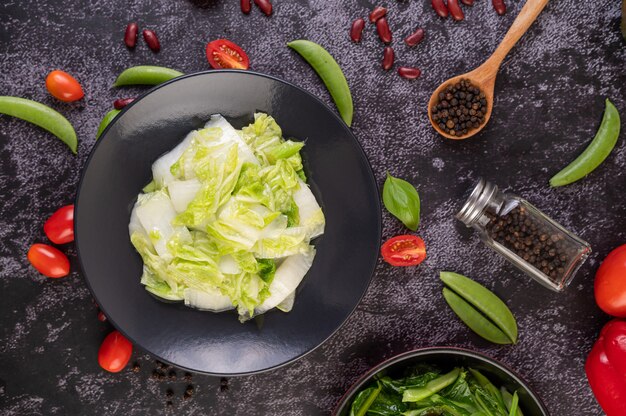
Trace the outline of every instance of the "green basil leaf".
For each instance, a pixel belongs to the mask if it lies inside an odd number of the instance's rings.
[[[407,181],[394,177],[387,173],[387,178],[384,184],[383,193],[383,202],[387,210],[396,217],[409,229],[416,231],[419,225],[420,219],[420,200],[417,190]]]

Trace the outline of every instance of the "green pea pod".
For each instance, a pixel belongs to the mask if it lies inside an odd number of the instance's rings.
[[[157,66],[134,66],[123,71],[117,78],[114,84],[114,87],[126,86],[129,85],[157,85],[185,74],[169,68]]]
[[[440,277],[444,284],[483,314],[496,325],[496,327],[506,334],[512,343],[516,343],[518,334],[517,325],[514,316],[504,302],[486,288],[478,283],[466,277],[456,273],[444,271],[440,273]]]
[[[620,128],[620,119],[619,112],[609,99],[606,99],[606,105],[601,125],[594,138],[587,148],[576,159],[550,179],[550,186],[557,187],[570,184],[586,176],[594,170],[608,157],[615,145],[619,136]]]
[[[443,288],[443,294],[444,298],[449,306],[464,323],[477,334],[488,341],[498,344],[512,344],[509,337],[468,303],[455,293],[447,288]]]
[[[40,127],[48,131],[54,135],[67,145],[75,155],[77,151],[77,137],[74,129],[70,122],[62,115],[58,112],[51,108],[38,102],[17,97],[7,96],[0,96],[0,113],[15,117],[27,121]]]
[[[121,111],[121,110],[114,109],[106,113],[99,125],[98,128],[96,135],[96,139],[98,139],[102,133],[111,122]]]
[[[300,54],[316,72],[323,81],[332,97],[342,118],[347,125],[350,126],[353,118],[353,101],[347,81],[340,67],[333,57],[320,45],[307,40],[295,40],[286,44]]]

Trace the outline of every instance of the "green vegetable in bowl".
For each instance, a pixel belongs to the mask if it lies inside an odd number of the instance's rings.
[[[295,40],[286,44],[301,55],[317,73],[326,86],[333,99],[342,118],[347,125],[351,126],[353,115],[353,103],[349,87],[345,77],[340,67],[333,57],[320,45],[307,40]]]
[[[403,376],[391,377],[387,375],[378,378],[358,393],[352,402],[349,416],[379,415],[384,416],[429,416],[433,415],[448,416],[523,416],[519,405],[517,393],[513,395],[504,388],[497,389],[486,376],[476,369],[470,368],[454,368],[445,374],[439,368],[425,364],[405,369]]]
[[[388,211],[400,220],[409,229],[416,231],[419,225],[420,219],[420,201],[418,192],[410,183],[404,180],[394,177],[387,173],[387,178],[384,184],[383,191],[383,202]]]
[[[620,116],[618,111],[608,98],[605,102],[606,105],[601,125],[593,140],[583,152],[576,159],[550,179],[550,186],[557,187],[570,184],[584,177],[593,171],[607,158],[613,149],[619,136],[620,128]]]
[[[0,113],[18,118],[36,125],[50,132],[66,144],[75,155],[77,151],[77,137],[74,129],[70,122],[62,115],[53,109],[45,105],[32,100],[9,96],[0,96]]]

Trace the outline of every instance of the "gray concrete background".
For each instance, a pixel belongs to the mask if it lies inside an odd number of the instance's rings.
[[[0,116],[0,413],[4,415],[57,414],[139,415],[165,413],[165,390],[173,389],[176,414],[282,415],[328,414],[348,387],[367,369],[384,359],[413,348],[436,345],[463,346],[491,355],[520,372],[542,397],[554,415],[601,415],[586,381],[582,364],[600,328],[609,318],[595,306],[592,289],[595,269],[611,248],[626,242],[626,208],[623,198],[626,187],[626,147],[622,138],[607,161],[584,181],[557,190],[550,189],[547,180],[586,146],[599,126],[606,96],[626,115],[625,43],[619,34],[619,0],[553,0],[504,63],[496,82],[496,100],[491,122],[481,134],[463,143],[440,139],[427,123],[426,106],[431,91],[445,78],[476,67],[493,51],[524,2],[507,0],[508,14],[498,17],[487,0],[477,0],[462,23],[438,19],[427,0],[385,1],[275,0],[275,14],[268,19],[255,8],[248,17],[239,12],[239,1],[138,0],[134,1],[4,0],[0,6],[0,94],[36,99],[64,113],[73,123],[80,139],[77,157],[49,134],[18,120]],[[311,69],[284,44],[301,37],[321,43],[339,60],[351,87],[355,106],[354,132],[365,149],[381,186],[387,170],[416,184],[422,198],[422,222],[419,232],[428,245],[428,259],[418,268],[393,268],[379,261],[370,289],[354,314],[328,342],[298,362],[270,373],[226,380],[193,375],[193,399],[181,400],[188,383],[177,370],[177,380],[153,380],[154,359],[136,349],[131,360],[139,362],[141,371],[109,374],[100,369],[96,360],[99,344],[111,327],[96,320],[97,309],[79,271],[73,246],[64,247],[72,262],[73,274],[55,281],[40,276],[26,261],[26,251],[33,242],[46,242],[41,225],[53,211],[74,199],[78,178],[95,139],[96,126],[115,98],[136,95],[141,89],[112,90],[111,85],[120,70],[139,63],[170,66],[186,73],[209,69],[203,50],[207,41],[224,37],[241,45],[248,52],[254,70],[280,77],[303,87],[332,105],[329,95]],[[481,175],[523,196],[591,243],[594,253],[565,294],[550,293],[506,264],[452,218],[463,193]],[[491,288],[508,303],[519,321],[519,345],[499,348],[476,337],[453,316],[440,295],[439,270],[452,270],[469,275]],[[371,24],[367,23],[362,44],[351,44],[346,33],[354,17],[366,17],[374,4],[387,5],[398,64],[420,66],[423,77],[412,83],[379,69],[382,47]],[[46,73],[58,67],[80,79],[87,97],[75,104],[60,103],[47,94],[44,84]],[[157,31],[163,50],[154,55],[141,40],[131,53],[122,44],[123,31],[130,20]],[[416,48],[407,48],[400,40],[419,26],[426,28],[426,40]],[[384,239],[406,231],[399,222],[384,212]]]

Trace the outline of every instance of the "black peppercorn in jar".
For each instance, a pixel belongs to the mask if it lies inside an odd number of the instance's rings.
[[[591,252],[591,246],[544,214],[527,201],[515,195],[500,192],[495,185],[480,179],[456,217],[466,225],[479,231],[481,239],[490,247],[502,255],[513,264],[543,285],[555,291],[562,291],[571,281],[575,273]]]

